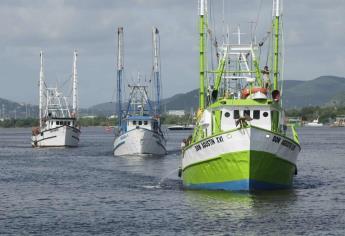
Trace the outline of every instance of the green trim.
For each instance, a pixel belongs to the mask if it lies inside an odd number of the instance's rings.
[[[274,81],[274,90],[277,90],[278,88],[279,67],[279,26],[280,22],[279,20],[279,16],[276,16],[273,21],[274,37],[274,59],[273,63]]]
[[[200,56],[199,60],[200,66],[200,79],[199,101],[199,105],[200,109],[204,109],[205,107],[205,84],[204,86],[205,78],[205,33],[204,35],[205,27],[205,23],[204,16],[202,15],[200,15],[200,43],[199,47]]]
[[[245,74],[250,73],[257,73],[257,70],[249,71],[234,70],[228,71],[230,70],[223,70],[223,73],[229,74],[230,73],[247,73]],[[211,70],[207,71],[207,73],[219,73],[219,71],[217,70]]]
[[[221,59],[217,70],[217,74],[216,79],[214,84],[214,88],[213,91],[217,91],[218,94],[219,89],[222,79],[222,77],[224,69],[226,62],[226,53],[225,53],[223,58]]]
[[[194,164],[183,169],[182,175],[183,181],[185,185],[211,183],[218,183],[231,181],[248,180],[253,180],[271,183],[287,185],[291,185],[293,176],[295,172],[296,167],[297,166],[270,153],[258,151],[241,151],[243,152],[227,153],[212,159]]]
[[[293,138],[296,143],[300,144],[299,139],[298,133],[297,132],[295,128],[295,125],[291,125],[292,135],[293,133]]]
[[[266,99],[255,100],[253,99],[231,99],[221,98],[209,106],[211,108],[216,108],[220,106],[228,105],[233,106],[266,106],[271,105],[272,100]]]
[[[212,111],[212,117],[213,115],[212,124],[212,134],[217,133],[218,133],[222,132],[221,127],[221,123],[222,111],[220,110],[214,110],[216,111]]]
[[[258,84],[260,87],[264,87],[263,81],[262,79],[262,75],[259,67],[259,63],[258,60],[255,59],[253,62],[254,66],[256,70],[256,76],[258,83]]]
[[[279,16],[276,16],[273,21],[274,37],[274,51],[273,70],[274,84],[273,88],[274,90],[278,90],[279,69],[279,26],[280,22],[279,20]],[[272,128],[274,131],[278,131],[279,127],[279,114],[277,114],[273,113],[272,120]]]
[[[217,156],[213,158],[209,158],[209,159],[197,162],[194,163],[187,166],[183,168],[183,171],[189,168],[190,167],[204,163],[206,163],[220,158],[224,155],[228,155],[229,154],[233,155],[233,154],[235,155],[236,153],[249,152],[249,151],[241,151],[239,152],[231,152]],[[296,167],[297,168],[296,164],[290,162],[275,155],[274,154],[275,158],[281,159],[280,160]],[[258,151],[250,150],[251,153],[252,152],[260,152],[262,151]],[[273,154],[265,152],[261,152],[263,153],[267,153],[267,155],[273,155]]]

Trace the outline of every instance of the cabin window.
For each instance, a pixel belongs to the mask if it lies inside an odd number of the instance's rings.
[[[142,125],[142,121],[139,121],[138,124],[141,125]]]
[[[144,121],[144,125],[148,125],[148,121]]]
[[[136,121],[133,121],[132,124],[135,125],[136,125]]]
[[[263,116],[266,117],[268,117],[268,112],[263,112]]]
[[[239,110],[234,110],[234,119],[239,119],[240,117]]]
[[[254,110],[253,113],[253,119],[260,119],[260,110]]]
[[[230,117],[230,113],[229,112],[225,112],[224,115],[227,119],[228,118]]]
[[[70,121],[68,121],[68,126],[70,126]]]
[[[56,125],[59,125],[59,121],[56,121]]]
[[[243,116],[246,117],[246,116],[250,117],[250,110],[244,110],[243,112]]]

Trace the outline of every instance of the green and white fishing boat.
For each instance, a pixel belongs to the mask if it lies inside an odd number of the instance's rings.
[[[281,0],[273,0],[272,29],[268,37],[270,42],[267,47],[272,50],[266,50],[271,59],[265,64],[261,63],[259,53],[263,46],[263,42],[256,43],[254,36],[248,44],[242,43],[239,28],[237,42],[232,44],[229,39],[219,46],[213,42],[209,45],[216,45],[218,66],[216,70],[209,70],[206,56],[207,38],[212,41],[208,21],[207,0],[199,0],[200,24],[200,78],[199,111],[197,115],[197,124],[192,135],[183,150],[183,156],[181,170],[183,184],[186,188],[199,189],[241,190],[282,189],[292,187],[293,177],[297,172],[296,161],[301,149],[299,143],[298,136],[293,126],[287,127],[282,106],[282,61],[282,35]],[[211,76],[214,76],[214,81],[210,83]]]

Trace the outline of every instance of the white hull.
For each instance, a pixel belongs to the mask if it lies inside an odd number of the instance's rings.
[[[306,122],[305,127],[321,127],[324,125],[320,123],[307,123]]]
[[[76,128],[68,126],[60,126],[60,127],[44,130],[37,135],[32,136],[32,142],[31,142],[33,147],[77,147],[79,142],[80,130]]]
[[[218,135],[195,144],[184,151],[182,162],[182,170],[194,164],[204,162],[211,159],[217,158],[221,155],[229,153],[236,153],[246,151],[257,151],[271,154],[296,166],[297,157],[300,151],[300,146],[295,142],[281,135],[255,127],[250,127]]]
[[[142,154],[157,155],[166,155],[166,141],[164,137],[150,130],[142,128],[137,128],[126,133],[116,138],[114,142],[113,151],[115,156],[130,155],[138,155]]]

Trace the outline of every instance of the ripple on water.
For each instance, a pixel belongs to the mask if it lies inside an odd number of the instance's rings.
[[[30,129],[9,129],[0,134],[0,235],[119,235],[123,234],[172,235],[257,235],[261,234],[278,235],[294,235],[298,234],[315,235],[344,235],[345,176],[343,169],[345,162],[343,146],[345,135],[338,130],[328,129],[300,129],[302,149],[298,162],[298,174],[295,178],[293,189],[281,191],[238,192],[212,191],[198,191],[184,190],[176,171],[179,165],[179,147],[181,140],[190,133],[169,132],[168,155],[160,158],[146,157],[112,157],[112,135],[103,132],[102,128],[83,128],[80,147],[72,149],[30,149]],[[6,144],[6,135],[12,136]]]

